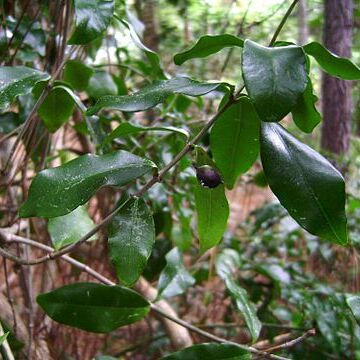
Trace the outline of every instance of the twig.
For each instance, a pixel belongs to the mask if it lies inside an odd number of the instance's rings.
[[[282,344],[276,345],[263,350],[265,352],[273,352],[279,350],[286,349],[294,346],[308,338],[316,335],[316,329],[314,328],[312,328],[299,337],[296,338],[290,341],[286,342]]]

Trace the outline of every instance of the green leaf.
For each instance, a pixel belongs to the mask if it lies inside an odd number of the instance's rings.
[[[0,336],[0,347],[2,344],[7,338],[10,333],[11,332],[8,332],[4,333],[4,334]]]
[[[10,106],[17,96],[22,95],[28,94],[36,84],[40,81],[45,81],[50,79],[50,75],[46,73],[30,68],[22,66],[5,66],[0,68],[0,110],[5,109]]]
[[[202,253],[211,248],[219,243],[225,231],[229,214],[229,208],[225,193],[224,186],[220,185],[215,188],[209,189],[197,184],[194,190],[195,192],[195,201],[198,218],[197,224],[200,244],[200,250]]]
[[[342,175],[328,161],[315,151],[295,138],[280,125],[263,123],[261,133],[261,157],[264,170],[269,186],[289,213],[301,226],[312,234],[319,236],[332,241],[337,244],[346,245],[348,241],[347,237],[346,218],[344,209],[345,203],[345,184]]]
[[[7,134],[14,130],[15,129],[21,124],[21,120],[18,113],[12,112],[7,112],[0,114],[0,133]]]
[[[315,59],[324,71],[333,76],[341,78],[347,80],[356,80],[360,79],[360,68],[356,65],[349,59],[340,57],[335,54],[331,52],[318,42],[312,42],[302,47],[304,51],[309,55],[315,58]]]
[[[321,120],[321,116],[317,110],[315,105],[318,100],[317,96],[314,94],[311,80],[309,77],[307,86],[305,91],[299,99],[297,103],[292,110],[292,116],[295,123],[299,129],[306,133],[311,133],[315,127],[319,124]]]
[[[216,263],[217,274],[224,280],[227,288],[236,302],[237,309],[243,314],[246,323],[252,337],[253,343],[258,339],[262,325],[257,316],[257,311],[255,306],[250,300],[246,290],[237,285],[233,277],[235,272],[239,268],[240,260],[238,253],[231,249],[225,249],[218,257]]]
[[[248,170],[256,160],[259,152],[259,141],[260,121],[257,114],[248,98],[243,95],[240,100],[228,108],[219,118],[216,122],[211,131],[210,138],[210,145],[215,161],[223,176],[226,186],[231,189],[234,185],[238,176]]]
[[[93,229],[94,224],[88,214],[86,207],[80,206],[70,213],[66,215],[49,219],[48,224],[48,230],[53,244],[55,249],[57,250],[65,246],[73,243],[79,240],[83,236]],[[97,239],[94,235],[90,240]]]
[[[352,313],[359,326],[360,324],[360,297],[359,295],[351,294],[347,294],[346,298],[346,302]]]
[[[264,47],[247,39],[244,44],[242,63],[242,69],[245,86],[248,93],[255,106],[259,116],[262,121],[277,122],[286,116],[296,104],[306,88],[308,78],[306,70],[306,59],[305,54],[302,48],[297,46],[287,46],[274,48]]]
[[[88,86],[86,90],[90,97],[97,99],[103,96],[108,95],[117,95],[117,87],[112,77],[108,72],[102,71],[98,71],[93,74],[94,75],[90,78]]]
[[[49,218],[60,216],[67,214],[79,206],[87,202],[92,195],[100,188],[104,186],[122,186],[151,171],[156,166],[150,160],[144,159],[125,151],[118,151],[112,153],[99,156],[90,154],[83,155],[59,167],[44,170],[38,173],[33,180],[30,186],[28,199],[21,207],[19,213],[21,217],[28,217],[37,216]]]
[[[194,46],[188,50],[177,54],[174,57],[174,61],[176,65],[181,65],[186,61],[190,59],[197,58],[204,58],[208,56],[216,53],[227,47],[243,47],[244,41],[236,36],[228,34],[223,34],[221,35],[214,35],[216,36],[208,35],[202,36]]]
[[[75,44],[79,45],[86,44],[102,35],[107,28],[113,16],[115,1],[111,0],[74,0],[76,23],[74,32],[68,41],[68,44]]]
[[[144,269],[151,254],[155,241],[155,227],[153,218],[150,210],[143,199],[139,198],[135,198],[127,201],[121,210],[113,219],[109,228],[109,240],[108,238],[111,259],[115,267],[118,278],[127,286],[132,286],[138,280]]]
[[[143,111],[153,107],[163,102],[171,95],[176,94],[180,94],[192,96],[200,96],[208,93],[218,88],[223,83],[203,83],[184,77],[179,77],[168,80],[163,80],[157,81],[145,87],[141,90],[131,95],[121,96],[104,96],[99,99],[94,106],[89,108],[87,112],[88,115],[93,115],[103,108],[132,112]]]
[[[37,302],[50,318],[57,322],[87,331],[98,333],[107,333],[125,325],[131,324],[140,320],[148,313],[150,308],[147,300],[132,290],[118,286],[109,286],[93,283],[74,283],[76,284],[67,285],[48,293],[42,294],[37,297]]]
[[[82,91],[86,90],[90,79],[94,72],[92,68],[87,66],[81,62],[76,60],[71,60],[66,63],[64,70],[64,81],[68,82],[75,90]]]
[[[177,352],[171,354],[160,359],[161,360],[225,360],[250,360],[251,358],[250,353],[240,348],[235,345],[223,344],[203,343],[186,348]]]
[[[62,86],[55,86],[46,97],[44,101],[41,105],[38,111],[39,116],[43,120],[44,124],[49,131],[49,132],[53,133],[59,129],[71,116],[73,112],[74,108],[74,102],[72,98],[69,94],[67,90]]]
[[[129,31],[131,37],[134,43],[140,50],[144,52],[151,66],[152,74],[154,78],[159,78],[164,79],[166,78],[164,74],[164,72],[161,66],[160,59],[157,53],[156,53],[144,45],[136,32],[131,24],[125,20],[115,16]]]
[[[173,132],[181,135],[188,139],[190,135],[187,131],[183,129],[170,126],[160,126],[146,127],[135,124],[127,122],[122,123],[114,130],[108,135],[104,141],[105,145],[109,143],[113,140],[117,138],[139,133],[141,132],[154,131],[160,131]]]
[[[160,275],[158,286],[158,298],[168,298],[179,295],[183,293],[191,286],[195,283],[195,280],[183,265],[182,256],[178,248],[174,247],[166,256],[166,260],[167,264]]]

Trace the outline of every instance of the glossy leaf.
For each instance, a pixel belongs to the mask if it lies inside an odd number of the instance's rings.
[[[203,83],[184,77],[179,77],[168,80],[163,80],[157,81],[145,87],[139,91],[131,95],[121,96],[104,96],[99,99],[94,106],[88,109],[87,114],[91,115],[96,113],[102,109],[110,109],[131,112],[143,111],[153,107],[163,102],[171,95],[176,94],[180,94],[192,96],[200,96],[208,93],[218,88],[222,83]]]
[[[197,58],[204,58],[208,56],[216,53],[227,47],[243,47],[244,41],[236,36],[228,34],[223,34],[221,35],[208,35],[202,36],[192,48],[183,52],[179,53],[174,56],[174,61],[176,65],[181,65],[186,61],[190,59]]]
[[[348,294],[346,297],[346,302],[352,313],[357,323],[360,325],[360,296],[355,294]]]
[[[0,114],[0,133],[7,134],[14,130],[15,129],[21,124],[21,120],[18,113],[12,112],[6,112]]]
[[[72,98],[63,86],[54,87],[46,97],[44,101],[41,105],[38,111],[39,116],[43,121],[46,128],[52,133],[56,131],[69,119],[73,112],[74,108],[74,102]]]
[[[94,224],[88,214],[86,207],[80,206],[70,213],[63,216],[53,218],[49,219],[48,224],[48,230],[53,244],[55,249],[57,250],[65,246],[73,243],[79,240],[83,236],[93,229]],[[97,239],[94,235],[90,240]]]
[[[317,96],[313,92],[313,87],[311,81],[309,77],[307,86],[304,93],[302,94],[297,103],[292,110],[292,116],[295,123],[303,132],[307,133],[311,133],[315,127],[319,124],[321,120],[321,116],[317,110],[315,105],[318,100]]]
[[[161,358],[161,360],[228,360],[250,360],[251,358],[250,353],[234,345],[224,344],[204,343],[189,347]]]
[[[301,226],[312,234],[319,236],[338,244],[347,245],[347,236],[346,219],[344,210],[345,202],[345,184],[342,175],[323,157],[315,151],[295,138],[280,125],[263,123],[261,134],[261,157],[264,170],[269,186],[289,213]]]
[[[142,319],[149,312],[149,303],[137,293],[129,289],[118,286],[110,286],[93,283],[77,283],[64,286],[48,293],[42,294],[37,297],[37,302],[50,318],[57,322],[91,332],[100,333],[107,333],[120,327],[133,323]]]
[[[109,95],[117,95],[117,87],[112,77],[108,72],[102,71],[96,71],[90,79],[87,89],[86,89],[89,96],[95,99],[101,98],[102,96]]]
[[[67,214],[79,206],[87,202],[96,191],[103,186],[122,186],[151,171],[156,166],[150,160],[144,159],[125,151],[119,151],[108,154],[99,156],[90,154],[83,155],[59,167],[44,170],[38,173],[33,180],[30,186],[28,199],[21,207],[19,213],[21,217],[28,217],[37,216],[50,218],[60,216]]]
[[[306,70],[306,61],[305,54],[302,48],[297,46],[287,46],[274,48],[264,47],[247,39],[244,44],[242,63],[242,71],[246,89],[255,106],[257,113],[262,121],[277,122],[286,116],[296,104],[306,88],[308,78]]]
[[[92,68],[87,66],[81,62],[76,60],[71,60],[66,63],[64,70],[64,81],[68,82],[75,90],[82,91],[86,90],[90,79],[94,72]]]
[[[155,227],[153,218],[150,210],[142,198],[135,198],[128,201],[113,219],[109,228],[109,245],[111,260],[115,266],[117,275],[121,282],[127,286],[131,286],[137,281],[144,269],[151,254],[155,241]]]
[[[164,72],[162,68],[158,54],[153,51],[144,45],[137,33],[129,22],[116,16],[117,19],[127,28],[134,43],[141,51],[143,51],[149,62],[150,63],[153,77],[154,78],[166,79]]]
[[[22,95],[28,94],[36,84],[40,81],[45,81],[49,79],[50,75],[46,73],[30,68],[22,66],[4,66],[0,68],[0,110],[6,109],[14,101],[17,96]]]
[[[74,32],[68,41],[68,44],[77,44],[79,45],[86,44],[102,35],[107,28],[113,16],[115,1],[113,0],[74,0],[76,23]]]
[[[213,189],[205,188],[201,185],[197,185],[194,190],[195,194],[195,201],[198,218],[197,222],[200,245],[200,250],[202,253],[211,248],[219,243],[225,231],[229,214],[229,206],[225,194],[224,186],[220,185]]]
[[[325,72],[333,76],[341,78],[347,80],[356,80],[360,79],[360,68],[347,58],[343,58],[331,52],[318,42],[312,42],[303,46],[304,51],[309,55],[315,58],[315,59]]]
[[[217,274],[225,281],[226,286],[236,303],[236,307],[243,315],[248,328],[251,334],[253,342],[254,342],[258,339],[262,325],[257,316],[257,311],[255,306],[250,300],[246,290],[242,287],[238,286],[233,277],[235,272],[238,268],[240,263],[240,259],[238,253],[231,249],[225,249],[218,257],[216,263]]]
[[[167,263],[161,274],[159,279],[158,290],[158,297],[167,298],[179,295],[183,293],[191,286],[195,283],[195,280],[183,265],[182,256],[178,248],[174,247],[166,256],[166,261]]]
[[[216,122],[211,131],[210,138],[210,147],[214,157],[215,161],[223,176],[226,186],[231,189],[234,185],[239,175],[246,172],[256,160],[259,152],[259,141],[260,121],[256,112],[252,104],[248,98],[244,96],[236,103],[227,109],[219,118]]]
[[[110,143],[114,139],[131,135],[143,132],[152,131],[158,131],[173,132],[182,135],[186,139],[188,139],[190,135],[187,131],[183,129],[170,126],[158,126],[146,127],[128,122],[122,123],[108,135],[104,142],[106,144]]]

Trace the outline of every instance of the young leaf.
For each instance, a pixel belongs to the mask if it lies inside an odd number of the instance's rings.
[[[190,59],[197,58],[204,58],[208,56],[216,53],[227,47],[243,47],[244,41],[236,36],[228,34],[224,34],[220,35],[214,35],[216,36],[208,35],[202,36],[194,46],[188,50],[177,54],[174,57],[174,61],[176,65],[180,65]]]
[[[180,252],[178,248],[173,248],[166,256],[167,264],[160,275],[158,287],[158,298],[167,298],[179,295],[185,292],[187,288],[191,286],[195,283],[195,279],[191,275],[186,269],[183,264],[182,257]]]
[[[65,246],[73,243],[79,240],[83,236],[89,232],[95,226],[88,214],[86,207],[80,206],[70,213],[66,215],[49,219],[48,224],[48,230],[53,244],[55,249],[57,250]],[[94,235],[90,240],[97,239]]]
[[[141,90],[131,95],[121,96],[104,96],[99,99],[94,106],[89,108],[87,112],[88,115],[93,115],[103,108],[132,112],[143,111],[156,106],[166,100],[168,96],[178,93],[191,96],[200,96],[208,93],[218,88],[223,83],[203,83],[184,77],[180,77],[167,80],[163,80],[157,81],[145,87]]]
[[[359,326],[360,324],[360,296],[358,295],[352,294],[348,294],[346,297],[346,302],[352,313]]]
[[[29,217],[36,216],[50,218],[60,216],[67,214],[79,206],[87,202],[96,191],[103,186],[122,186],[149,172],[155,167],[154,163],[149,160],[141,158],[125,151],[118,151],[112,153],[99,156],[90,154],[83,155],[61,166],[55,168],[47,169],[37,173],[30,186],[28,199],[21,207],[19,213],[21,217]]]
[[[261,136],[261,157],[264,170],[269,186],[289,213],[301,226],[312,234],[322,237],[341,245],[346,245],[348,241],[347,237],[346,218],[344,209],[345,203],[345,184],[342,175],[328,161],[315,151],[295,138],[281,126],[277,124],[262,123]]]
[[[291,112],[293,119],[295,123],[303,132],[307,133],[311,133],[315,127],[319,124],[321,120],[321,116],[317,110],[315,104],[318,100],[317,96],[313,92],[313,88],[312,83],[309,77],[307,86],[304,93],[302,94],[297,103],[293,108]]]
[[[243,95],[240,100],[227,109],[219,118],[211,130],[210,139],[210,145],[215,161],[223,176],[226,186],[231,189],[239,175],[245,172],[250,168],[257,158],[259,151],[259,141],[260,121],[257,114],[254,109],[252,104],[248,98]]]
[[[142,319],[148,313],[150,308],[147,300],[132,290],[118,286],[110,286],[93,283],[75,283],[73,284],[64,286],[48,293],[42,294],[37,297],[37,302],[50,318],[57,322],[87,331],[98,333],[107,333],[119,327],[134,323]]]
[[[40,81],[44,81],[49,80],[50,76],[49,74],[33,69],[27,67],[21,66],[4,66],[0,68],[0,110],[6,109],[14,100],[17,96],[22,95],[29,93],[36,84]]]
[[[205,188],[201,185],[197,185],[194,190],[195,192],[195,201],[198,218],[198,229],[200,245],[200,250],[202,253],[219,243],[225,231],[229,214],[229,208],[225,193],[224,186],[220,185],[213,189]]]
[[[250,360],[252,355],[248,352],[235,345],[223,344],[204,343],[189,347],[161,358],[160,360],[226,360]]]
[[[303,46],[304,51],[309,55],[315,58],[318,63],[322,68],[326,72],[331,75],[337,77],[347,80],[356,80],[360,79],[360,68],[356,65],[349,59],[340,57],[335,54],[331,52],[318,42],[312,42],[308,44]]]
[[[94,75],[90,78],[88,86],[86,90],[90,97],[97,99],[101,97],[107,95],[117,95],[118,91],[116,84],[113,79],[111,75],[107,72],[103,71],[98,71],[93,74]]]
[[[64,81],[68,82],[75,90],[82,91],[86,90],[90,79],[94,72],[92,68],[87,66],[81,62],[76,60],[71,60],[66,63],[64,70]]]
[[[44,101],[39,108],[38,113],[44,124],[49,132],[53,133],[56,131],[69,119],[73,112],[74,108],[74,102],[72,98],[69,94],[67,90],[65,90],[63,86],[55,86],[46,97]]]
[[[100,36],[107,28],[113,16],[115,1],[113,0],[74,0],[76,23],[75,29],[72,35],[68,41],[68,44],[75,44],[79,45],[86,44]]]
[[[151,254],[155,241],[155,230],[154,221],[150,210],[142,198],[135,198],[128,201],[113,219],[109,228],[109,240],[108,238],[111,259],[115,267],[118,278],[127,286],[131,286],[137,281],[144,269]]]
[[[239,256],[237,252],[231,249],[225,249],[218,257],[216,263],[217,274],[224,280],[227,288],[236,302],[237,309],[242,313],[252,337],[253,343],[258,339],[262,325],[256,314],[256,308],[249,298],[246,290],[237,285],[234,279],[233,280],[234,273],[238,267],[240,262]]]
[[[264,47],[247,39],[244,44],[242,63],[242,72],[246,89],[250,97],[254,104],[261,121],[278,122],[283,118],[291,111],[306,88],[308,77],[306,70],[306,59],[305,54],[302,48],[297,46],[287,46],[274,48]]]
[[[181,128],[171,127],[173,126],[160,126],[146,127],[135,124],[127,122],[122,123],[108,135],[104,141],[104,144],[108,144],[113,140],[117,138],[148,131],[160,131],[173,132],[184,136],[185,140],[189,138],[189,133],[185,130]]]

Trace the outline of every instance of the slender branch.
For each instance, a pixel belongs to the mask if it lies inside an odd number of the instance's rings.
[[[220,343],[230,344],[238,347],[242,349],[269,359],[288,360],[287,358],[264,352],[253,347],[236,343],[214,335],[198,328],[183,320],[166,312],[160,307],[154,303],[150,303],[151,310],[163,317],[177,324],[210,340]],[[114,286],[116,284],[88,266],[66,255],[61,255],[60,258],[92,276],[101,282],[107,285]],[[21,243],[36,247],[48,252],[52,252],[55,250],[48,246],[35,241],[12,234],[0,229],[3,240],[5,237],[8,244],[15,243]]]

